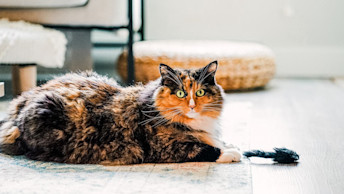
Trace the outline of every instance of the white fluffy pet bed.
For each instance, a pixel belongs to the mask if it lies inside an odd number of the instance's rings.
[[[0,19],[0,65],[12,65],[13,94],[17,95],[24,91],[28,90],[36,85],[37,74],[36,69],[36,65],[51,68],[60,68],[64,65],[67,40],[64,34],[59,31],[45,28],[40,25],[32,24],[22,21],[10,21],[7,19]]]
[[[67,40],[64,34],[56,30],[44,28],[40,25],[35,24],[31,24],[23,21],[10,21],[6,19],[0,19],[0,63],[4,64],[37,64],[46,67],[57,67],[61,68],[64,64]]]

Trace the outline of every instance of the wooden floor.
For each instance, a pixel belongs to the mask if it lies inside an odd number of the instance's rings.
[[[258,159],[244,160],[240,163],[230,164],[200,163],[149,165],[139,165],[119,167],[115,167],[111,170],[116,172],[102,192],[107,193],[115,189],[116,193],[155,193],[159,192],[168,193],[276,193],[325,193],[344,193],[344,155],[342,151],[344,147],[344,85],[342,81],[299,79],[277,79],[272,81],[265,90],[227,94],[225,111],[222,120],[224,139],[240,146],[242,150],[253,149],[265,149],[270,150],[274,147],[286,147],[297,151],[301,157],[299,163],[288,165],[275,164],[268,160]],[[2,107],[6,107],[6,103],[0,103],[0,112]]]
[[[299,153],[300,157],[300,163],[293,165],[275,165],[260,163],[251,163],[252,183],[253,193],[343,193],[344,189],[344,164],[343,166],[344,155],[342,151],[344,147],[344,88],[328,80],[274,80],[266,91],[254,92],[247,94],[234,94],[229,96],[230,100],[251,101],[253,105],[252,110],[252,116],[249,122],[250,134],[250,148],[259,148],[268,149],[275,146],[285,146],[293,149]]]

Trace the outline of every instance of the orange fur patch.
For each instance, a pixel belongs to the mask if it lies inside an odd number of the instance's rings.
[[[209,134],[205,132],[198,131],[193,133],[192,134],[192,135],[199,139],[202,142],[211,146],[216,147],[215,142],[215,141]]]
[[[11,144],[15,143],[16,139],[20,136],[20,132],[18,128],[19,127],[14,126],[12,127],[5,132],[6,133],[2,138],[2,143],[5,144]]]

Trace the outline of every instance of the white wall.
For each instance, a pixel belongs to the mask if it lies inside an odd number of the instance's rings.
[[[318,77],[337,76],[344,76],[344,0],[146,0],[146,31],[147,39],[209,39],[238,40],[260,42],[271,47],[276,54],[277,64],[277,74],[280,76],[314,76]]]

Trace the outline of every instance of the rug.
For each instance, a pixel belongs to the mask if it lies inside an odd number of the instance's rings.
[[[226,164],[208,163],[210,162],[200,163],[160,164],[147,164],[120,166],[80,165],[61,164],[57,163],[35,161],[27,159],[22,156],[10,156],[0,153],[0,193],[102,193],[199,193],[252,193],[251,176],[249,162],[245,159],[238,163]],[[248,149],[248,135],[247,120],[250,115],[250,110],[251,104],[247,102],[231,102],[226,104],[223,116],[222,123],[225,139],[234,143],[243,149]]]

